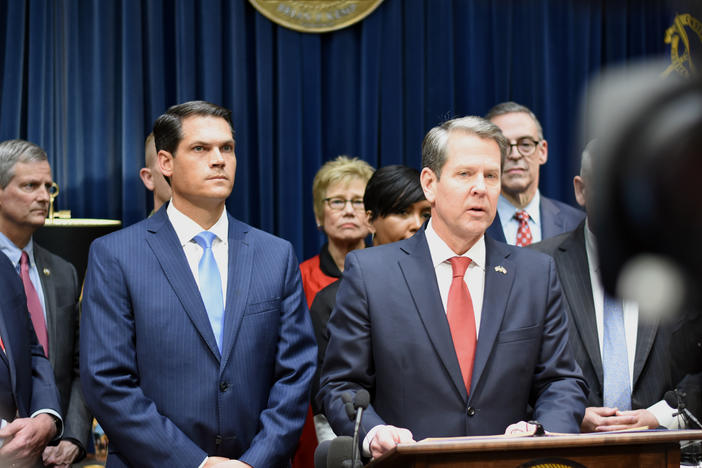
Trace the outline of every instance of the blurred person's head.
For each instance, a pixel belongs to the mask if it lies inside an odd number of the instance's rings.
[[[419,173],[416,169],[401,165],[392,165],[378,168],[368,182],[363,199],[372,235],[374,246],[393,242],[411,237],[431,215],[431,206],[425,197],[421,186]]]
[[[154,212],[158,210],[161,206],[169,200],[171,196],[171,190],[170,186],[164,177],[159,166],[153,131],[147,137],[145,141],[145,167],[141,168],[139,175],[144,185],[148,190],[153,192]]]
[[[432,226],[441,239],[457,254],[462,255],[482,236],[495,217],[500,189],[501,164],[509,148],[509,143],[496,125],[480,117],[470,116],[451,120],[431,129],[425,137],[422,146],[422,163],[421,182],[424,193],[431,206]]]
[[[509,142],[510,146],[502,170],[502,193],[512,204],[518,207],[524,207],[532,200],[538,190],[540,166],[547,162],[548,154],[548,145],[543,136],[542,127],[534,113],[526,107],[517,103],[511,101],[498,104],[489,111],[486,118],[498,126]]]
[[[363,197],[367,183],[375,170],[367,163],[357,158],[351,158],[347,156],[340,156],[325,163],[316,174],[313,183],[313,199],[315,216],[318,227],[328,236],[330,244],[339,245],[347,245],[362,242],[369,233],[363,201]]]

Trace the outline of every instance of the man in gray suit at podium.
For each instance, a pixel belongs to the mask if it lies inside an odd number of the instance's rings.
[[[80,288],[76,271],[73,265],[43,248],[33,241],[32,234],[43,225],[48,212],[49,202],[49,191],[53,182],[51,170],[46,153],[38,146],[25,140],[10,140],[0,143],[0,250],[10,259],[22,280],[27,298],[27,304],[37,336],[51,364],[60,396],[61,410],[64,417],[64,432],[60,444],[46,448],[43,455],[44,462],[49,465],[69,465],[83,459],[90,432],[92,417],[84,402],[80,388],[78,354],[79,319],[78,304]]]

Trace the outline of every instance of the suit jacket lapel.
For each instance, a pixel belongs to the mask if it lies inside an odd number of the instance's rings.
[[[596,320],[592,288],[584,236],[585,223],[583,222],[567,237],[554,254],[556,258],[556,263],[565,297],[568,303],[574,322],[601,386],[603,382],[603,371]]]
[[[418,313],[432,344],[442,363],[449,375],[457,392],[465,402],[467,394],[458,362],[440,293],[430,253],[423,229],[419,233],[403,244],[401,248],[407,255],[399,260],[399,265]]]
[[[146,240],[161,266],[163,272],[183,307],[201,336],[214,356],[219,360],[220,355],[208,316],[198,288],[185,256],[184,252],[173,227],[168,219],[166,209],[161,209],[147,220],[147,229]]]
[[[46,324],[49,337],[57,337],[57,326],[55,312],[57,303],[55,282],[51,275],[51,270],[46,266],[50,263],[45,250],[39,246],[34,242],[34,257],[36,264],[37,272],[40,279],[44,297],[46,310]],[[56,353],[56,339],[49,339],[49,358],[53,365]],[[49,271],[49,275],[44,274],[45,267]]]
[[[499,215],[500,214],[496,214],[492,224],[487,228],[486,235],[498,241],[506,243],[506,240]]]
[[[246,235],[249,228],[229,215],[228,252],[228,264],[226,302],[224,320],[223,357],[221,368],[225,367],[231,354],[244,313],[247,301],[253,267],[253,250],[249,244],[249,240]]]
[[[17,387],[16,389],[17,382],[16,369],[14,365],[13,351],[14,347],[12,343],[13,339],[10,332],[10,327],[6,320],[7,316],[0,313],[0,337],[2,337],[5,350],[4,354],[0,349],[0,353],[7,363],[9,370],[10,378],[11,382],[10,382],[13,394],[17,395]]]
[[[639,314],[637,333],[636,350],[635,350],[633,374],[632,384],[631,388],[632,392],[636,386],[637,381],[641,374],[644,366],[647,360],[655,339],[659,325],[658,321],[654,322],[646,321],[646,319]]]
[[[541,227],[542,239],[553,237],[564,232],[563,221],[559,215],[561,209],[546,197],[541,196],[540,203]]]
[[[482,310],[471,385],[471,398],[483,374],[505,314],[507,303],[515,276],[515,271],[509,258],[510,253],[506,245],[487,237],[485,238],[486,248],[485,283]]]

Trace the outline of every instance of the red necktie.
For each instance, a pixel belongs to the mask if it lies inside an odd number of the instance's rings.
[[[24,287],[25,292],[27,299],[27,305],[34,328],[38,339],[44,350],[46,356],[48,356],[48,335],[42,307],[38,295],[29,275],[29,269],[28,254],[23,250],[20,261],[20,274]]]
[[[449,292],[447,304],[447,317],[457,357],[467,392],[470,393],[470,389],[476,344],[476,327],[473,306],[469,290],[464,280],[464,275],[471,261],[469,257],[454,257],[449,259],[453,272],[453,277]]]
[[[516,241],[516,245],[522,247],[530,245],[532,242],[532,235],[529,226],[528,222],[529,218],[529,214],[524,210],[520,210],[515,213],[515,217],[520,223],[517,233]]]

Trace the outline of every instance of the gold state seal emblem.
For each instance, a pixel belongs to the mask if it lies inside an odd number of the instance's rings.
[[[375,10],[382,0],[249,0],[252,5],[264,16],[274,22],[285,27],[302,32],[319,33],[342,29],[363,19]]]
[[[664,42],[671,45],[671,63],[662,75],[666,76],[673,72],[685,77],[697,74],[696,67],[692,59],[692,50],[696,47],[702,47],[702,23],[690,14],[680,14],[675,17],[673,25],[666,30]],[[697,41],[691,42],[688,31],[693,32],[692,39],[696,37]]]

